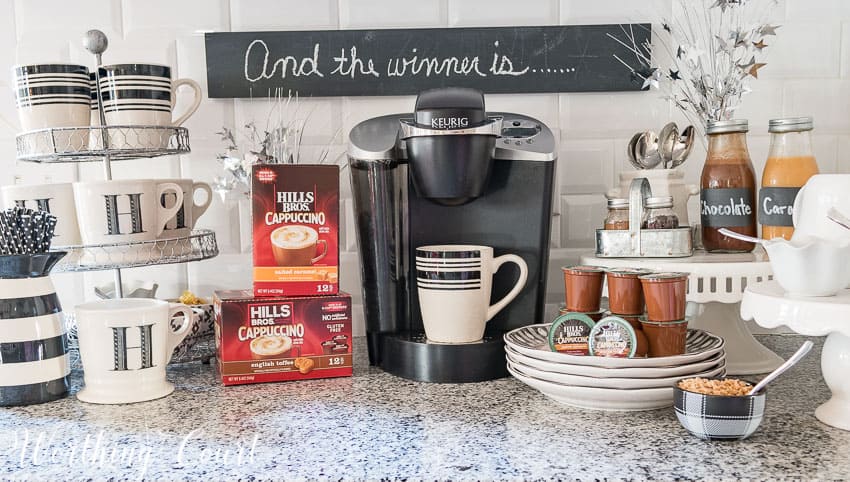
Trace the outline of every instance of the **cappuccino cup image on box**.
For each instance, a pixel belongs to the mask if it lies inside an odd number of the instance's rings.
[[[77,305],[76,310],[80,355],[84,371],[85,387],[76,395],[79,400],[90,403],[109,404],[134,403],[163,397],[173,392],[174,386],[166,380],[165,368],[175,348],[189,333],[194,314],[189,306],[152,299],[113,299]],[[177,314],[181,315],[177,330],[172,329],[172,321]]]
[[[442,343],[473,343],[482,340],[488,322],[510,303],[525,286],[528,276],[528,266],[520,256],[507,254],[494,258],[493,247],[470,245],[436,245],[418,247],[416,251],[416,262],[417,290],[423,323],[428,341]],[[504,263],[515,263],[519,269],[519,276],[514,286],[502,299],[491,305],[491,295],[494,275]]]
[[[3,186],[0,190],[2,194],[2,208],[6,209],[16,206],[49,212],[58,218],[52,245],[56,247],[81,245],[81,241],[75,204],[72,183],[52,183],[54,184],[16,185]]]
[[[276,262],[280,266],[310,266],[322,260],[327,254],[328,247],[326,239],[320,239],[316,230],[307,226],[291,225],[281,227],[272,232],[271,237],[272,248]],[[320,254],[317,255],[317,246],[321,246]]]

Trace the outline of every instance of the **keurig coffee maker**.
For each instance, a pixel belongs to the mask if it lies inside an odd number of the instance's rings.
[[[556,149],[553,134],[544,124],[528,116],[510,113],[486,113],[483,93],[472,89],[444,88],[420,92],[413,114],[396,114],[369,119],[355,126],[350,133],[349,159],[362,274],[364,306],[370,363],[403,378],[432,382],[475,382],[507,376],[502,334],[511,329],[543,321],[552,209],[552,193]],[[480,245],[494,248],[494,255],[516,254],[527,264],[528,279],[517,296],[487,323],[484,339],[471,343],[442,343],[426,339],[417,289],[416,248],[437,245]],[[519,283],[519,264],[505,264],[492,277],[492,300],[500,300]],[[452,323],[452,312],[447,310],[445,323]]]

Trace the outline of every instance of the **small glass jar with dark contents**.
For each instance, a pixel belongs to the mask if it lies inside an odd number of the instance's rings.
[[[629,230],[629,199],[613,198],[607,200],[608,213],[604,223],[604,230]]]
[[[673,210],[673,198],[669,196],[647,197],[645,201],[646,213],[642,225],[642,229],[674,229],[679,227],[679,221],[677,216]]]

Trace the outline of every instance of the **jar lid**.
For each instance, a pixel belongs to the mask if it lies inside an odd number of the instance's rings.
[[[732,119],[730,120],[709,120],[707,123],[706,134],[734,133],[737,132],[748,132],[748,121],[745,119]]]
[[[645,203],[646,208],[673,208],[673,196],[659,196],[657,197],[652,197],[646,198]]]
[[[652,282],[655,281],[661,282],[673,280],[687,279],[690,275],[688,273],[672,272],[666,272],[662,273],[655,273],[639,276],[640,279]]]
[[[621,209],[629,207],[629,200],[622,198],[612,198],[607,200],[607,207],[610,209]]]
[[[588,274],[603,273],[607,270],[603,267],[583,265],[573,266],[561,267],[562,271],[568,272],[572,274]]]
[[[805,117],[782,118],[769,120],[769,133],[795,132],[813,130],[813,118],[809,116]]]

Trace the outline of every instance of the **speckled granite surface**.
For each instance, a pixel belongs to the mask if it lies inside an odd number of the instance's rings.
[[[633,413],[590,412],[560,406],[513,379],[469,385],[428,385],[401,380],[367,366],[363,343],[357,344],[355,378],[222,388],[209,365],[191,364],[171,368],[168,377],[178,388],[169,398],[122,407],[87,405],[72,397],[48,404],[0,410],[0,479],[37,480],[100,479],[202,480],[337,479],[644,479],[771,479],[784,478],[845,479],[850,477],[850,433],[823,425],[814,418],[813,409],[830,395],[819,374],[820,338],[815,350],[801,365],[772,385],[765,419],[758,433],[744,442],[708,443],[689,436],[678,424],[672,409]],[[786,358],[805,338],[773,335],[760,340]],[[80,387],[81,373],[74,373],[72,393]]]

